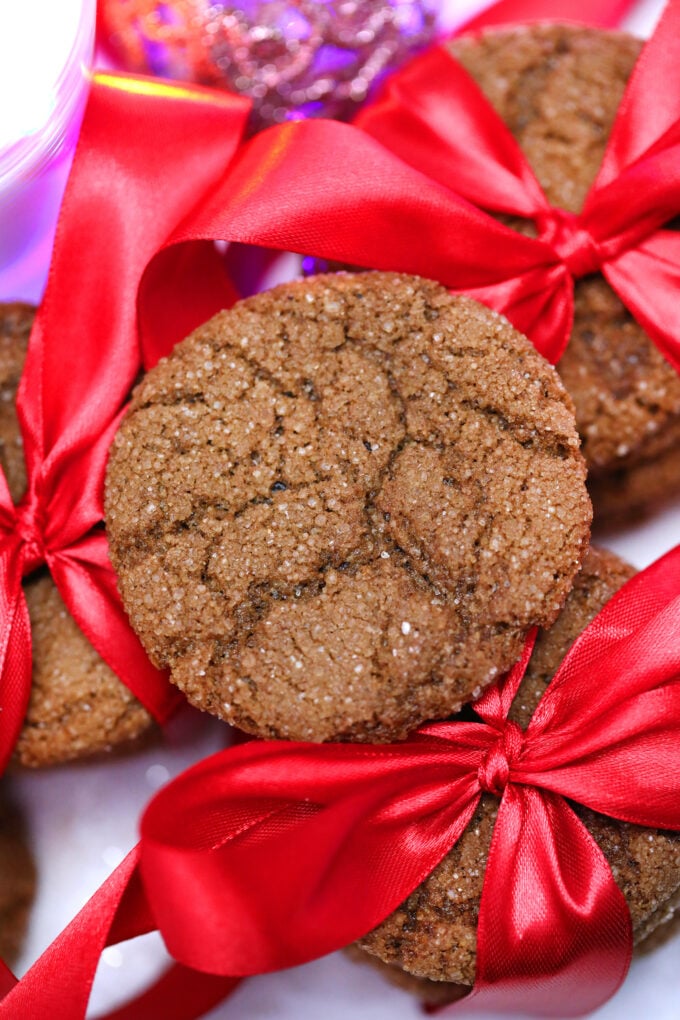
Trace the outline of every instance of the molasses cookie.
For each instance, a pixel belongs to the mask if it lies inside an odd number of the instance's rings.
[[[551,204],[578,214],[599,169],[618,106],[643,43],[625,34],[573,26],[531,25],[461,37],[449,44],[451,51],[473,77],[519,143]],[[631,516],[662,497],[680,491],[680,458],[677,452],[680,435],[680,379],[600,273],[575,282],[575,315],[571,340],[557,368],[574,402],[597,518]],[[509,224],[526,233],[536,233],[532,222],[513,220]]]
[[[454,848],[403,905],[358,944],[389,965],[399,967],[418,978],[470,986],[474,981],[477,921],[485,867],[499,801],[485,794],[472,821]],[[636,946],[669,920],[680,905],[680,834],[649,829],[611,819],[579,806],[574,808],[601,848],[630,909]],[[541,632],[525,677],[508,716],[524,728],[555,671],[578,634],[635,571],[612,554],[592,548],[561,613],[551,630]],[[417,989],[433,1000],[459,995],[460,988],[424,988]]]
[[[107,481],[107,527],[121,594],[131,620],[155,664],[171,667],[172,679],[195,705],[259,736],[311,740],[396,740],[425,719],[445,717],[475,696],[518,657],[529,627],[553,622],[567,595],[588,539],[590,514],[572,407],[556,373],[503,317],[428,280],[388,273],[312,277],[244,300],[197,330],[142,380],[112,448]]]
[[[36,767],[49,765],[91,755],[138,738],[153,725],[151,717],[99,656],[70,616],[47,570],[35,573],[24,580],[24,591],[31,621],[33,660],[32,691],[27,715],[14,756],[21,765]],[[15,399],[35,310],[23,304],[0,304],[0,461],[13,501],[18,504],[26,488],[26,474],[21,438],[15,408]]]
[[[23,820],[16,807],[7,801],[3,792],[0,796],[0,957],[9,964],[13,963],[21,947],[35,890],[35,866],[27,842]]]

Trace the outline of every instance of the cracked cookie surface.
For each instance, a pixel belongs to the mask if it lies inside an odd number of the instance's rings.
[[[173,680],[196,705],[260,736],[310,740],[391,740],[427,719],[445,716],[473,697],[519,655],[528,628],[553,621],[571,586],[589,534],[590,512],[571,404],[554,371],[503,317],[430,281],[396,274],[326,275],[286,285],[242,302],[197,330],[142,380],[112,448],[107,477],[107,528],[122,597],[134,626],[155,663],[170,666]]]
[[[138,739],[153,726],[152,718],[96,652],[68,612],[54,583],[45,569],[24,579],[23,585],[30,618],[33,659],[32,687],[27,714],[15,749],[15,760],[23,766],[34,767],[47,766],[104,752]],[[27,482],[22,442],[16,414],[15,401],[35,310],[26,304],[0,304],[0,461],[13,501],[17,504],[25,492]]]
[[[450,44],[451,51],[473,77],[518,142],[552,205],[578,214],[598,172],[621,99],[643,43],[623,33],[564,25],[532,25],[459,37]],[[675,454],[680,426],[680,378],[600,273],[575,281],[575,312],[571,339],[557,368],[575,404],[577,421],[591,477],[596,517],[624,517],[680,489],[680,468]],[[512,220],[510,224],[525,233],[536,234],[531,221]]]

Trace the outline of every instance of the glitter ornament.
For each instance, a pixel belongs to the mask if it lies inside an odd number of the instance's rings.
[[[248,95],[254,101],[253,128],[307,116],[350,117],[379,77],[432,39],[436,22],[436,3],[419,0],[297,0],[272,0],[244,2],[238,6],[199,0],[99,0],[100,26],[103,38],[128,69],[226,88]]]

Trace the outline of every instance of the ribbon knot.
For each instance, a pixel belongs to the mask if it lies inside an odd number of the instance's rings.
[[[506,721],[498,739],[489,750],[484,753],[477,775],[480,787],[483,791],[501,797],[508,782],[513,764],[521,752],[524,741],[524,734],[519,725],[511,721]]]
[[[540,239],[551,246],[566,266],[573,277],[578,278],[597,272],[600,268],[603,260],[599,247],[588,230],[581,223],[578,216],[563,209],[553,208],[540,216],[537,221]]]
[[[551,205],[520,145],[469,72],[442,46],[432,47],[391,76],[380,98],[364,107],[353,123],[365,137],[362,141],[345,128],[325,133],[313,150],[311,136],[319,130],[309,121],[303,130],[309,145],[304,192],[309,212],[293,217],[286,203],[292,246],[303,254],[378,269],[422,274],[501,311],[554,364],[561,358],[571,335],[574,315],[573,281],[599,271],[670,364],[680,371],[676,297],[680,275],[680,234],[667,228],[680,213],[677,161],[680,144],[680,63],[678,56],[680,0],[670,0],[630,79],[611,128],[601,165],[577,215]],[[539,242],[492,219],[497,214],[536,222]],[[286,202],[292,186],[281,174],[279,195],[272,192],[272,175],[265,175],[257,189],[271,202]],[[238,166],[240,193],[258,172],[258,164]],[[267,224],[257,234],[273,247],[285,247],[279,235],[273,246]],[[348,227],[346,209],[362,209],[362,216]],[[363,179],[363,188],[350,189],[346,182],[350,174]],[[370,184],[378,178],[386,183],[378,200]],[[249,244],[253,241],[252,217],[246,218]],[[314,177],[318,196],[310,199]],[[417,177],[407,175],[405,167],[417,172]],[[333,202],[327,201],[333,180]]]
[[[39,502],[34,495],[30,494],[23,498],[16,508],[16,514],[14,530],[15,541],[21,543],[23,554],[22,572],[25,577],[45,563],[45,548],[43,531],[44,517]]]

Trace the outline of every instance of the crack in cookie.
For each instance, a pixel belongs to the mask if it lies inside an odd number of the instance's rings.
[[[393,273],[319,276],[250,298],[201,327],[142,380],[112,448],[107,485],[107,524],[120,590],[133,624],[156,664],[170,667],[173,679],[194,704],[261,736],[313,740],[393,740],[428,718],[445,718],[516,660],[529,627],[554,621],[578,569],[589,532],[590,510],[571,404],[555,372],[501,316],[430,281]]]

